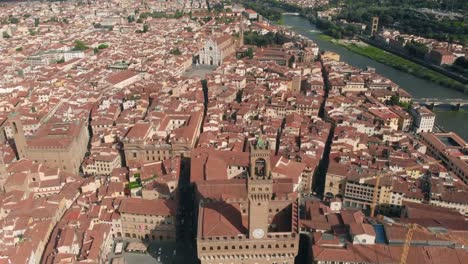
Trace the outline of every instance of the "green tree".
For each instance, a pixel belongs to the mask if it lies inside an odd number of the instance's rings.
[[[254,55],[253,50],[252,48],[248,48],[247,53],[246,51],[246,56],[250,58],[248,59],[252,59]]]
[[[391,96],[390,100],[390,104],[393,105],[398,105],[400,101],[400,99],[399,95],[395,94]]]
[[[100,44],[98,47],[98,49],[105,49],[109,47],[107,44]]]
[[[177,19],[182,18],[184,15],[183,11],[181,11],[177,10],[174,15],[174,18]]]
[[[9,20],[10,23],[13,24],[18,24],[19,23],[19,19],[15,17],[11,17]]]
[[[38,26],[40,22],[39,18],[35,18],[34,21],[34,26],[37,27],[38,27]]]
[[[425,45],[421,43],[416,42],[413,40],[411,40],[411,41],[407,43],[405,47],[409,54],[418,58],[424,59],[425,56],[428,52],[428,47]]]
[[[77,51],[81,51],[85,50],[89,48],[84,42],[79,40],[75,40],[75,43],[74,41],[75,46],[74,46],[73,50]]]
[[[170,54],[178,56],[182,54],[180,50],[178,49],[180,48],[174,48],[176,49],[172,49],[170,52]]]
[[[457,58],[454,63],[454,65],[456,65],[462,67],[464,69],[468,69],[468,59],[462,56],[458,58]]]
[[[213,5],[213,10],[218,13],[222,12],[224,9],[224,7],[222,3],[215,3],[217,4]]]
[[[3,38],[10,38],[11,36],[5,31],[4,30],[2,34]]]
[[[277,33],[270,32],[264,35],[260,35],[258,32],[254,32],[250,31],[251,32],[246,32],[244,35],[244,40],[245,44],[250,45],[260,46],[277,45],[282,45],[290,40],[287,36],[282,33],[277,32]]]

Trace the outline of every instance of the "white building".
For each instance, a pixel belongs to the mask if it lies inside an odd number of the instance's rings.
[[[435,114],[427,108],[425,106],[415,105],[411,108],[410,114],[412,115],[413,119],[413,131],[417,133],[426,132],[432,132],[435,122]]]
[[[84,58],[85,56],[85,52],[83,51],[68,51],[63,53],[65,63],[66,62],[76,58]]]
[[[236,42],[234,40],[230,35],[226,34],[214,39],[212,38],[208,39],[199,54],[199,63],[206,65],[213,65],[220,66],[225,58],[233,54],[235,51]]]
[[[121,161],[121,157],[117,149],[104,148],[106,149],[96,149],[94,153],[85,160],[83,164],[83,173],[90,175],[111,175],[112,170],[115,168],[119,168],[122,166]]]

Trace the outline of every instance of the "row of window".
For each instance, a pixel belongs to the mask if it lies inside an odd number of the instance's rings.
[[[279,208],[274,209],[276,210],[271,209],[270,207],[269,212],[272,213],[274,211],[277,213],[281,210]],[[245,214],[246,213],[246,209],[242,209],[242,213]]]
[[[140,221],[140,219],[132,218],[123,216],[123,220],[126,221],[141,222],[153,224],[155,223],[158,224],[172,224],[172,220],[171,219],[163,220],[155,220],[151,219],[149,222],[145,217],[144,221]]]
[[[352,194],[364,196],[364,195],[368,196],[372,196],[373,194],[373,192],[368,191],[366,191],[362,192],[364,191],[351,190],[347,189],[346,192],[347,194],[352,193]]]
[[[259,186],[258,191],[263,191],[263,189],[264,188],[260,187]],[[256,188],[254,187],[251,188],[252,191],[256,191]],[[269,188],[267,187],[266,186],[265,191],[269,191]]]
[[[232,245],[231,248],[233,250],[239,249],[257,249],[257,246],[258,245],[252,245],[252,247],[250,248],[247,244],[244,248],[242,245],[238,246]],[[215,247],[211,246],[208,248],[209,251],[216,250],[221,250],[222,248],[225,250],[229,250],[229,245],[228,247],[227,245],[223,247],[219,246]],[[267,247],[264,246],[266,245],[261,244],[258,248],[260,249],[264,249],[266,248],[271,249],[274,247],[270,244],[269,243]],[[275,246],[274,248],[278,249],[281,248],[280,244],[275,244]],[[283,248],[288,248],[287,244],[283,244],[282,247]],[[291,243],[290,246],[290,248],[294,248],[295,244]],[[207,247],[202,247],[202,251],[206,251],[207,249]]]
[[[152,156],[152,161],[156,161],[168,159],[171,157],[167,156],[164,155],[161,160],[160,158],[156,159],[155,156]],[[147,161],[150,161],[150,156],[148,156],[146,157]]]
[[[168,150],[158,150],[157,149],[156,154],[170,154],[170,151]],[[147,149],[146,154],[151,154],[149,153],[154,154],[155,154],[155,151],[154,150],[150,151],[148,150]]]
[[[127,233],[126,232],[125,237],[130,238],[148,239],[155,240],[169,240],[173,239],[173,237],[169,235],[165,236],[162,235],[158,236],[153,235],[149,236],[148,234],[143,235],[145,236],[134,234],[136,233],[129,234],[131,233]],[[118,232],[117,235],[119,237],[121,236],[120,232]]]

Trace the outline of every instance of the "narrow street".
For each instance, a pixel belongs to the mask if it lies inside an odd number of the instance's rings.
[[[196,226],[194,222],[195,218],[194,211],[194,199],[193,188],[190,183],[190,158],[182,158],[182,164],[181,173],[179,181],[179,203],[177,215],[176,238],[176,256],[173,261],[174,264],[198,263],[196,248],[196,243],[195,239],[196,235]]]

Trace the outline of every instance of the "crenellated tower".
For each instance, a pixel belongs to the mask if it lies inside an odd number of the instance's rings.
[[[18,156],[18,160],[26,157],[26,138],[24,132],[22,123],[19,114],[16,112],[14,112],[10,114],[8,118],[12,126],[14,140]]]
[[[249,238],[262,239],[267,234],[269,225],[268,215],[269,213],[269,204],[272,198],[273,190],[273,183],[270,168],[270,156],[271,154],[268,142],[260,138],[256,142],[250,145],[250,173],[247,182],[249,205]]]

